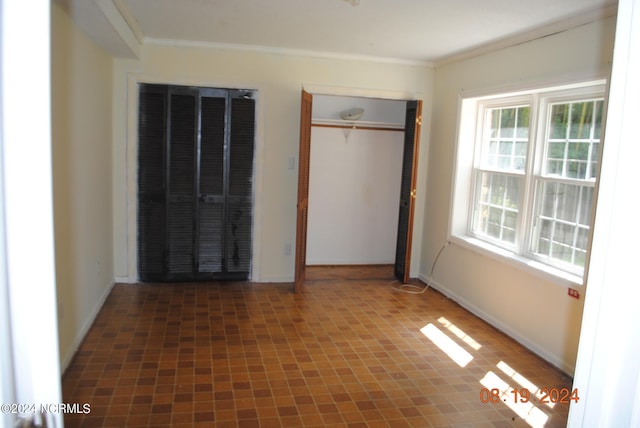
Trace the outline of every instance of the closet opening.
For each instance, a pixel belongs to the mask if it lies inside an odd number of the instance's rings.
[[[296,275],[295,290],[299,291],[309,266],[312,279],[324,275],[344,275],[352,278],[395,277],[404,282],[408,282],[416,171],[417,143],[419,136],[420,102],[414,101],[303,94],[299,172],[298,219],[296,246]],[[355,121],[348,113],[361,113]]]

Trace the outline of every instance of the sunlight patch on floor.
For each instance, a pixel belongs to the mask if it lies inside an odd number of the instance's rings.
[[[430,323],[423,327],[420,331],[428,338],[439,348],[444,352],[455,362],[461,367],[465,367],[469,362],[473,360],[473,356],[450,338],[437,327],[434,324]]]
[[[459,338],[465,343],[475,350],[478,351],[482,346],[454,324],[449,321],[443,317],[441,317],[437,320],[450,331]]]

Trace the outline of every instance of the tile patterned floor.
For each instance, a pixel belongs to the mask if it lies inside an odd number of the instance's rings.
[[[65,427],[186,427],[197,426],[240,427],[457,427],[566,426],[568,406],[559,402],[552,408],[531,397],[530,402],[517,406],[510,388],[571,388],[571,379],[482,321],[431,289],[416,296],[395,291],[387,274],[379,275],[359,266],[359,273],[343,273],[343,277],[377,277],[385,279],[338,279],[337,268],[310,269],[304,293],[293,295],[290,284],[214,283],[115,285],[63,378],[63,401],[91,404],[89,415],[65,415]],[[490,395],[492,387],[506,392],[506,396]]]

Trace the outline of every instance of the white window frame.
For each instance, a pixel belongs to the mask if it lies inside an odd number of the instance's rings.
[[[605,79],[598,79],[580,83],[509,92],[476,94],[461,96],[459,105],[458,130],[449,225],[449,240],[487,256],[516,266],[564,285],[583,285],[584,269],[567,265],[538,255],[530,250],[533,237],[533,225],[536,194],[535,183],[543,177],[549,107],[553,104],[593,99],[605,99]],[[483,122],[487,109],[520,106],[530,104],[529,143],[527,149],[527,157],[522,187],[520,191],[519,212],[515,241],[512,245],[475,234],[472,230],[477,171],[486,169],[480,167],[482,138],[484,130]],[[597,193],[594,189],[594,202],[591,208],[591,222],[587,252],[588,257],[592,231],[594,206]],[[600,148],[601,153],[603,140],[601,133]]]

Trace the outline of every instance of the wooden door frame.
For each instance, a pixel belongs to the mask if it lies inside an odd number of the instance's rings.
[[[306,269],[307,222],[308,218],[308,203],[309,181],[311,129],[311,119],[313,95],[310,93],[302,90],[301,101],[300,140],[298,186],[296,225],[296,240],[295,263],[294,292],[297,293],[301,291],[305,279]]]
[[[293,292],[297,293],[301,291],[305,280],[306,268],[307,225],[308,215],[308,197],[311,135],[311,119],[313,94],[302,89],[301,102],[300,141],[297,208],[295,270]],[[404,277],[405,282],[409,281],[414,212],[415,206],[414,202],[416,193],[418,162],[418,152],[422,118],[422,100],[416,99],[403,99],[399,98],[396,100],[408,102],[416,101],[417,105],[415,129],[413,142],[414,148],[411,177],[411,197],[407,237],[407,246]],[[343,94],[344,97],[356,96]],[[404,145],[408,144],[405,139]]]

